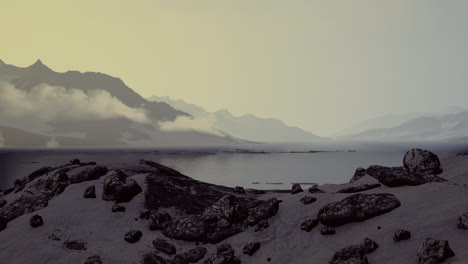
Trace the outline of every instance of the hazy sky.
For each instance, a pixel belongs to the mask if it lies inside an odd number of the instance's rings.
[[[440,111],[451,105],[468,106],[468,0],[387,0],[338,1],[288,0],[206,0],[129,1],[119,0],[29,0],[8,1],[2,0],[0,8],[0,59],[12,65],[27,66],[39,58],[56,71],[76,70],[104,72],[121,78],[131,87],[146,97],[153,95],[168,96],[189,101],[213,111],[222,108],[228,108],[235,114],[253,113],[263,117],[278,117],[292,125],[298,125],[320,135],[327,135],[359,121],[383,114],[417,111]]]

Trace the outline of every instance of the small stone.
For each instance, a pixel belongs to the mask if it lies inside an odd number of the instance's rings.
[[[63,243],[64,247],[71,250],[86,250],[86,243],[84,241],[80,240],[70,240],[72,241],[67,241]]]
[[[96,198],[95,187],[94,185],[92,186],[87,187],[83,195],[84,198]]]
[[[40,216],[36,214],[37,215],[33,215],[30,219],[30,223],[31,227],[36,228],[43,225],[44,223],[43,218]]]
[[[83,264],[102,264],[102,261],[99,255],[94,255],[89,257],[88,257],[85,263]]]
[[[118,204],[114,204],[112,208],[112,212],[125,212],[126,210],[126,208],[125,207]]]
[[[321,230],[321,234],[324,235],[334,235],[336,233],[335,228],[331,227],[323,227]]]
[[[291,194],[296,194],[302,192],[303,192],[303,190],[300,185],[301,184],[296,184],[298,183],[294,184],[293,184],[291,192]]]
[[[234,189],[234,190],[236,193],[245,194],[245,192],[244,188],[240,186],[236,186]]]
[[[466,213],[461,215],[460,214],[459,219],[458,228],[463,229],[468,229],[468,213]]]
[[[256,243],[248,243],[244,246],[243,251],[243,253],[248,255],[251,256],[257,251],[260,249],[261,244],[258,242],[254,242]]]
[[[407,240],[411,238],[411,234],[410,232],[406,230],[401,230],[399,229],[395,231],[393,238],[393,240],[395,243],[400,241],[403,240]]]
[[[366,254],[374,252],[379,246],[375,241],[369,238],[365,238],[362,243],[362,248],[363,246],[364,251]]]
[[[303,230],[307,232],[310,232],[313,228],[317,226],[319,222],[318,221],[317,219],[306,219],[301,225],[301,230]]]
[[[313,197],[307,196],[305,196],[301,198],[300,201],[301,202],[305,205],[312,203],[316,201],[317,201],[317,199]]]
[[[158,239],[152,241],[152,245],[153,244],[155,248],[164,253],[170,255],[174,255],[176,252],[176,247],[172,244],[163,239],[158,238]]]
[[[124,240],[130,243],[134,243],[138,242],[141,238],[142,236],[142,232],[137,230],[131,230],[125,234]]]
[[[308,191],[310,193],[325,193],[324,191],[320,189],[316,186],[313,186],[309,188]]]
[[[423,241],[417,253],[419,264],[433,264],[440,263],[444,261],[448,258],[455,256],[455,254],[452,249],[451,249],[447,240],[436,240],[428,238]]]

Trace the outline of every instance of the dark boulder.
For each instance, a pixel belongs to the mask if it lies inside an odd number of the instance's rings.
[[[301,184],[296,184],[298,183],[292,185],[291,194],[296,194],[302,192],[303,192],[303,190],[300,185]]]
[[[165,225],[163,229],[163,234],[167,237],[187,241],[206,241],[206,239],[209,227],[208,225],[201,216],[193,215],[189,215],[191,216],[180,217],[172,220]]]
[[[245,191],[243,187],[237,186],[234,188],[234,190],[236,193],[245,194]]]
[[[335,228],[326,226],[321,229],[321,234],[324,235],[334,235],[336,232]]]
[[[397,229],[394,234],[393,239],[394,242],[398,242],[402,240],[407,240],[411,238],[411,233],[409,231],[405,230]]]
[[[329,264],[368,264],[368,260],[362,246],[348,246],[336,252],[333,257]]]
[[[244,246],[243,251],[243,253],[248,255],[251,256],[257,251],[260,249],[261,244],[259,242],[255,242],[253,243],[248,243]]]
[[[338,190],[337,193],[353,193],[360,192],[376,188],[380,187],[382,185],[377,183],[378,184],[367,184],[356,186],[349,187]]]
[[[356,194],[346,198],[341,201],[328,204],[321,208],[318,213],[318,220],[323,224],[329,226],[340,226],[348,223],[364,221],[370,218],[389,212],[393,210],[401,205],[400,201],[392,194],[384,193],[377,194]]]
[[[108,168],[104,166],[91,166],[89,167],[84,167],[78,168],[79,172],[73,173],[71,173],[70,177],[70,181],[72,184],[99,179],[101,177],[107,174],[108,170]]]
[[[164,211],[151,211],[149,219],[149,229],[152,230],[162,230],[172,219],[171,215],[168,213]]]
[[[406,153],[403,159],[403,163],[405,168],[412,174],[423,175],[436,175],[442,173],[443,171],[441,164],[437,155],[427,150],[417,149],[412,149]]]
[[[2,231],[7,228],[7,222],[8,222],[5,218],[0,216],[0,231]]]
[[[143,191],[136,181],[132,178],[127,176],[124,172],[120,170],[116,170],[105,178],[103,185],[103,190],[102,199],[109,201],[114,201],[122,203],[131,201],[133,197]]]
[[[239,264],[242,262],[238,258],[234,256],[235,252],[229,244],[223,244],[219,246],[218,246],[216,255],[213,255],[204,262],[206,264]]]
[[[143,264],[167,264],[172,263],[160,256],[155,252],[149,252],[144,254],[143,254],[141,262]]]
[[[37,215],[33,215],[30,219],[30,223],[31,227],[36,228],[43,225],[44,223],[43,218],[39,215],[35,214]]]
[[[455,254],[452,249],[451,249],[447,240],[435,240],[430,238],[426,238],[423,242],[419,248],[417,255],[419,264],[433,264],[440,263],[451,257],[455,256]]]
[[[86,242],[85,242],[81,240],[71,240],[63,243],[63,246],[68,249],[73,250],[86,250]]]
[[[402,167],[388,167],[376,165],[371,165],[366,171],[368,175],[376,179],[380,182],[386,186],[390,187],[409,186],[414,186],[423,184],[429,182],[442,182],[447,181],[439,176],[433,175],[422,175],[412,174],[406,169]]]
[[[352,183],[360,179],[366,175],[366,170],[364,168],[360,167],[358,168],[357,168],[355,172],[353,177],[351,178],[350,183]]]
[[[254,206],[250,209],[249,210],[249,216],[247,217],[247,221],[250,225],[254,225],[259,222],[259,221],[264,220],[276,215],[278,213],[279,209],[279,205],[281,201],[275,198],[271,198],[271,199],[264,201],[263,201],[256,206]]]
[[[264,220],[259,221],[257,225],[255,227],[254,231],[257,232],[263,231],[265,229],[269,227],[268,219],[267,221],[266,219]]]
[[[141,210],[140,211],[139,218],[149,220],[151,215],[151,211],[147,209],[143,209]]]
[[[7,203],[7,201],[5,200],[0,200],[0,208],[4,207]]]
[[[459,219],[458,228],[463,229],[468,229],[468,213],[466,213],[461,215],[460,214]]]
[[[170,255],[174,255],[176,252],[176,247],[172,244],[163,239],[158,238],[158,239],[152,241],[153,246],[158,250],[166,254]]]
[[[316,186],[313,186],[309,188],[308,191],[310,193],[325,193],[324,191],[320,189]]]
[[[368,238],[364,238],[364,239],[361,245],[362,246],[365,253],[371,253],[375,251],[380,246],[373,240]]]
[[[92,198],[96,198],[95,187],[94,185],[92,186],[87,187],[83,195],[83,198],[92,199]]]
[[[139,241],[140,240],[142,236],[142,232],[137,230],[131,230],[125,234],[124,239],[126,241],[129,243],[135,243]]]
[[[126,208],[125,207],[118,204],[114,204],[112,208],[112,212],[125,212],[126,210]]]
[[[83,264],[102,264],[102,261],[100,256],[98,255],[95,255],[88,257],[85,263]]]
[[[81,161],[79,159],[75,158],[75,159],[70,160],[70,165],[81,165]]]
[[[181,254],[176,255],[173,259],[171,263],[172,264],[179,264],[196,263],[205,257],[207,250],[205,247],[197,247]]]
[[[300,201],[301,202],[305,205],[312,203],[318,200],[317,199],[317,198],[312,197],[308,196],[305,196],[301,198]]]
[[[303,222],[302,222],[301,226],[301,230],[303,230],[307,232],[310,232],[313,228],[317,226],[319,222],[318,221],[317,219],[308,219]]]

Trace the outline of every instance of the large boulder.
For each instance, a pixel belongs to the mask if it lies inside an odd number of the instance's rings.
[[[435,175],[429,174],[419,175],[421,174],[411,174],[406,168],[400,167],[388,167],[376,165],[371,165],[365,172],[370,176],[376,178],[380,182],[386,186],[391,187],[396,187],[409,185],[410,186],[414,186],[423,184],[429,182],[442,182],[447,181],[442,178]]]
[[[129,243],[135,243],[139,241],[143,235],[141,231],[137,230],[130,230],[125,234],[124,239],[126,241]]]
[[[327,226],[339,226],[353,222],[359,222],[389,212],[393,210],[401,205],[400,201],[392,194],[386,193],[379,193],[377,194],[356,194],[346,198],[341,201],[328,204],[321,208],[318,213],[318,220],[323,224]]]
[[[103,185],[103,191],[102,196],[103,200],[120,202],[122,203],[131,201],[133,197],[143,191],[136,181],[132,178],[127,176],[124,172],[120,170],[116,170],[105,178]]]
[[[152,241],[153,246],[158,250],[166,254],[170,255],[174,255],[176,252],[176,247],[172,244],[163,239],[158,238],[158,239]]]
[[[431,238],[426,238],[423,242],[419,248],[417,255],[419,264],[432,264],[441,263],[447,259],[455,255],[452,249],[451,249],[447,240],[435,240]]]
[[[108,171],[108,167],[102,166],[96,165],[98,166],[89,166],[77,168],[71,171],[70,172],[70,181],[72,184],[77,183],[99,179],[102,176],[106,175]]]
[[[360,179],[366,175],[366,170],[364,168],[360,167],[358,168],[357,168],[353,177],[351,178],[350,183],[352,183]]]
[[[303,190],[300,184],[296,183],[292,185],[291,194],[296,194],[302,192],[303,192]]]
[[[442,173],[443,171],[441,164],[437,155],[427,150],[417,149],[412,149],[406,153],[403,159],[403,163],[405,168],[412,174],[422,175],[426,175],[430,174],[435,175]]]
[[[354,245],[346,247],[340,250],[335,253],[332,259],[329,263],[332,264],[368,264],[368,260],[366,254],[372,253],[374,251],[379,247],[377,243],[369,238],[365,238],[361,244],[362,245]]]

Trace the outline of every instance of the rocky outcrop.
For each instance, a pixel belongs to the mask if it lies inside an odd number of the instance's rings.
[[[400,202],[394,195],[386,193],[380,193],[378,194],[356,194],[348,197],[338,202],[336,202],[326,205],[319,210],[318,215],[318,220],[323,224],[329,226],[339,226],[353,222],[359,222],[391,211],[400,206]]]
[[[85,263],[83,264],[102,264],[102,261],[99,255],[94,255],[89,257],[88,257]]]
[[[360,179],[366,175],[366,170],[364,168],[360,167],[358,168],[357,168],[353,176],[350,181],[350,183],[352,183]]]
[[[172,244],[163,239],[158,238],[158,239],[152,241],[153,246],[158,250],[168,255],[172,255],[176,254],[176,247]]]
[[[196,263],[198,262],[206,256],[207,250],[205,247],[197,247],[181,254],[176,255],[171,262],[171,264],[179,264]]]
[[[335,253],[332,259],[329,263],[332,264],[368,264],[368,260],[366,254],[372,253],[374,251],[379,247],[377,243],[369,238],[365,238],[361,245],[355,245],[346,247],[340,250]]]
[[[71,240],[69,241],[65,241],[63,244],[64,247],[70,250],[87,250],[86,246],[86,242],[85,242],[81,240]]]
[[[301,186],[302,185],[295,183],[297,184],[294,184],[292,185],[291,194],[296,194],[304,191],[303,190]]]
[[[316,199],[318,198],[316,198],[309,196],[305,196],[301,198],[300,201],[302,203],[305,205],[310,204],[318,200]]]
[[[108,168],[104,166],[88,166],[74,169],[78,171],[70,171],[70,181],[72,184],[77,183],[99,179],[101,177],[107,174],[108,170]]]
[[[44,223],[43,218],[39,215],[35,214],[37,215],[33,215],[30,219],[30,223],[31,227],[36,228],[43,225]]]
[[[461,215],[460,214],[459,219],[458,228],[463,229],[468,229],[468,213],[465,213]]]
[[[370,176],[376,178],[380,182],[386,186],[390,187],[409,186],[414,186],[423,184],[429,182],[442,182],[447,181],[439,176],[433,175],[420,175],[412,174],[406,169],[402,167],[387,167],[375,165],[371,165],[365,172]]]
[[[310,232],[313,228],[317,226],[319,222],[318,221],[317,219],[308,219],[303,222],[302,222],[301,226],[301,230],[303,230],[307,232]]]
[[[17,199],[11,202],[0,210],[0,218],[3,218],[7,222],[8,222],[22,215],[36,211],[47,206],[48,202],[51,198],[45,193],[39,193],[35,194],[27,195],[29,196],[24,195]]]
[[[164,211],[151,211],[149,218],[149,229],[152,230],[162,230],[172,219],[171,215],[168,213]]]
[[[403,159],[403,163],[405,168],[407,169],[409,173],[419,175],[436,175],[442,173],[443,171],[441,164],[437,155],[427,150],[417,149],[412,149],[406,153]]]
[[[395,231],[393,238],[393,240],[395,243],[403,240],[409,240],[411,237],[411,233],[409,231],[405,230],[404,230],[399,229]]]
[[[83,198],[92,199],[92,198],[96,198],[95,187],[94,185],[92,186],[87,187],[83,195]]]
[[[252,243],[248,243],[244,246],[243,251],[244,254],[251,256],[257,251],[260,249],[261,244],[259,242],[256,242]]]
[[[338,190],[337,193],[353,193],[362,192],[368,190],[377,188],[381,186],[381,184],[364,184],[362,185],[349,187]]]
[[[102,196],[103,200],[112,201],[123,203],[131,201],[133,197],[143,191],[136,181],[120,170],[117,170],[110,173],[105,179],[103,185],[103,191]]]
[[[124,239],[126,241],[129,243],[135,243],[139,241],[143,235],[141,231],[137,230],[131,230],[125,234]]]
[[[435,240],[431,238],[426,238],[423,242],[419,248],[417,255],[419,264],[432,264],[441,263],[447,259],[451,257],[455,256],[455,254],[452,249],[451,249],[447,240]]]
[[[239,264],[242,262],[238,258],[234,256],[235,252],[229,244],[223,244],[217,247],[217,253],[209,258],[203,263],[205,264]]]

